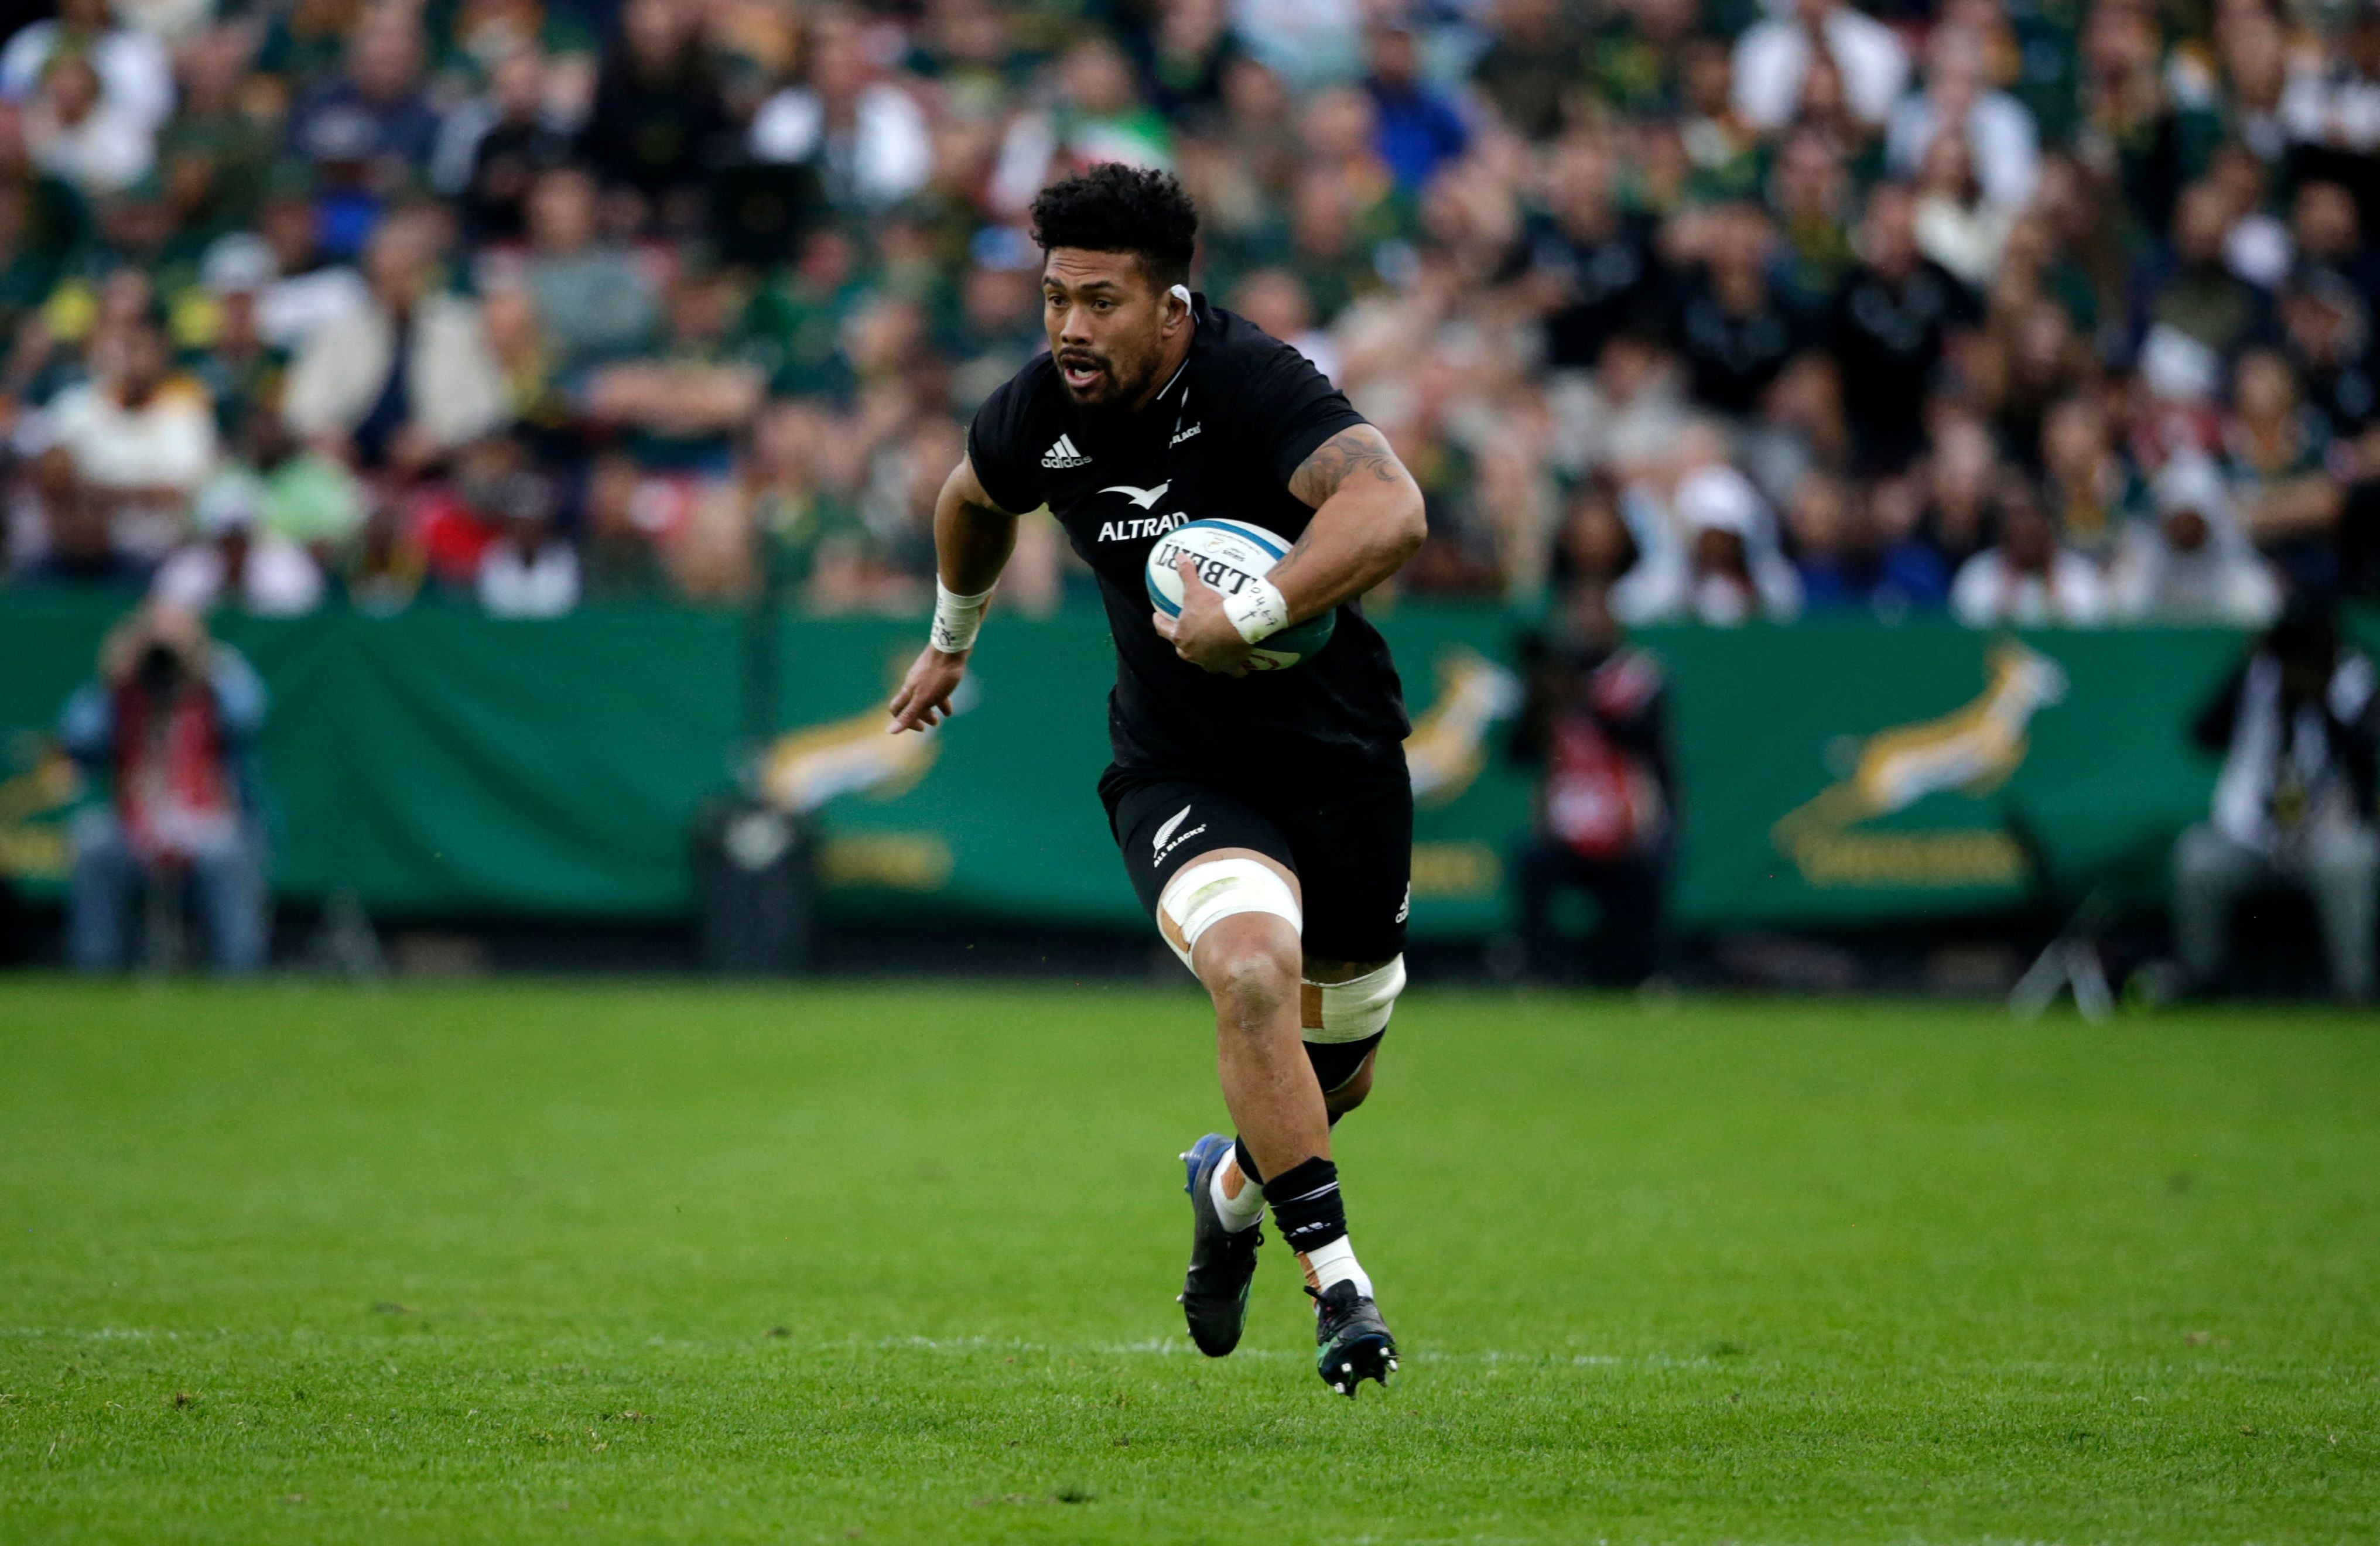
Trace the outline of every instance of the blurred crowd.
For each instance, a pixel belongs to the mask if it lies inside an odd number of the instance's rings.
[[[520,616],[634,596],[731,603],[771,586],[817,610],[911,610],[931,592],[931,503],[979,400],[1042,346],[1029,200],[1053,176],[1109,159],[1172,167],[1203,212],[1199,287],[1310,355],[1390,437],[1427,493],[1433,536],[1399,589],[1640,621],[1949,611],[1972,624],[2270,619],[2288,599],[2380,592],[2380,407],[2371,326],[2380,287],[2380,6],[2362,0],[62,0],[0,43],[0,424],[6,453],[0,568],[13,587],[123,588],[186,610],[395,609],[438,592]],[[1003,604],[1046,609],[1087,582],[1046,517],[1026,524]]]

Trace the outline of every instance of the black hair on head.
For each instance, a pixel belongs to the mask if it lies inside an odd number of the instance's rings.
[[[1137,254],[1159,287],[1187,282],[1198,221],[1194,204],[1172,173],[1107,162],[1046,188],[1032,204],[1033,235],[1043,252],[1061,247]]]

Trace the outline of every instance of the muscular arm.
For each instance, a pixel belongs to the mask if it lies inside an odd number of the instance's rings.
[[[978,595],[994,586],[1014,546],[1017,516],[998,507],[982,488],[969,460],[963,457],[948,477],[937,499],[934,523],[938,576],[942,586],[958,595]],[[963,677],[969,651],[946,652],[929,643],[915,662],[891,702],[888,733],[931,728],[951,713],[951,696]]]
[[[1289,481],[1289,492],[1317,511],[1308,528],[1268,577],[1281,590],[1293,622],[1307,619],[1364,593],[1393,574],[1418,551],[1426,535],[1424,502],[1419,489],[1377,427],[1361,423],[1337,433],[1308,456]]]
[[[997,580],[1014,548],[1018,517],[998,507],[981,487],[969,459],[963,456],[947,479],[937,499],[934,525],[939,576],[944,587],[960,595],[976,595],[990,588]]]
[[[1426,533],[1423,498],[1417,486],[1376,427],[1360,423],[1332,436],[1307,456],[1289,480],[1289,491],[1317,512],[1306,530],[1267,577],[1280,590],[1292,623],[1304,621],[1360,595],[1394,573],[1419,549]],[[1182,561],[1184,600],[1179,618],[1153,614],[1153,626],[1174,644],[1178,654],[1206,670],[1236,676],[1247,671],[1252,649],[1223,610],[1223,599],[1197,578],[1186,555]]]

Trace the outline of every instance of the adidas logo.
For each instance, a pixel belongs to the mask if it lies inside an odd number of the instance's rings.
[[[1093,458],[1079,453],[1068,435],[1062,434],[1044,452],[1040,464],[1044,469],[1066,469],[1087,466]]]

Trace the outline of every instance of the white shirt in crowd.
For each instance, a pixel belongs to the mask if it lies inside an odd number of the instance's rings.
[[[83,481],[104,492],[146,489],[174,491],[152,506],[123,509],[116,522],[118,541],[139,555],[152,559],[161,555],[179,535],[184,501],[213,468],[218,451],[212,408],[203,389],[183,377],[164,382],[137,408],[123,405],[111,386],[90,381],[63,390],[45,410],[42,429],[49,443],[67,448]]]
[[[143,132],[152,132],[172,116],[176,97],[170,57],[158,39],[144,32],[118,27],[108,31],[86,55],[99,79],[103,101],[126,114]],[[0,98],[29,103],[39,91],[42,75],[62,39],[60,23],[47,19],[31,23],[16,33],[0,53]]]
[[[2155,491],[2160,516],[2127,522],[2109,566],[2107,587],[2110,614],[2124,618],[2254,627],[2268,624],[2281,608],[2280,588],[2273,572],[2244,534],[2221,470],[2203,456],[2176,457],[2156,478]],[[2184,514],[2196,516],[2203,524],[2197,532],[2172,530],[2168,523]],[[2196,539],[2192,547],[2180,546],[2176,537]]]
[[[545,618],[562,615],[575,609],[580,595],[580,577],[577,553],[567,542],[551,537],[528,553],[509,540],[492,542],[481,557],[477,588],[481,605],[490,615],[511,618]]]
[[[2107,611],[2105,590],[2097,569],[2087,558],[2063,548],[2057,551],[2047,577],[2014,570],[1997,547],[1975,554],[1960,568],[1951,588],[1950,605],[1960,621],[1971,627],[2090,626],[2102,620]]]
[[[154,163],[153,132],[129,112],[103,99],[94,103],[79,124],[67,125],[58,119],[46,100],[36,101],[24,111],[24,132],[30,157],[39,167],[90,198],[103,198],[133,186],[149,173]]]
[[[1821,41],[1841,77],[1846,104],[1855,117],[1881,127],[1902,94],[1909,72],[1908,54],[1890,28],[1845,4],[1830,5],[1818,25],[1816,41],[1788,0],[1770,0],[1771,16],[1749,29],[1738,42],[1734,55],[1734,99],[1739,115],[1754,128],[1765,131],[1782,128],[1794,117],[1815,48]]]
[[[1982,91],[1968,106],[1963,128],[1975,177],[1989,202],[2013,213],[2030,202],[2038,181],[2040,159],[2036,128],[2031,113],[2005,91]],[[1887,134],[1888,160],[1893,170],[1907,177],[1917,174],[1936,136],[1944,129],[1939,103],[1928,93],[1912,92],[1892,110]]]
[[[322,575],[310,554],[298,544],[276,534],[252,533],[237,576],[230,573],[230,554],[225,545],[212,542],[194,543],[175,553],[158,570],[152,591],[159,601],[203,615],[225,600],[235,600],[241,609],[259,615],[288,616],[311,612],[321,602],[324,587]]]
[[[789,87],[766,99],[755,115],[748,134],[749,150],[759,160],[780,163],[805,163],[833,156],[847,159],[836,169],[848,177],[860,201],[876,206],[894,203],[923,188],[932,169],[932,141],[926,114],[913,97],[899,86],[879,80],[861,91],[855,108],[855,127],[846,147],[827,144],[823,105],[818,94],[804,87]]]

